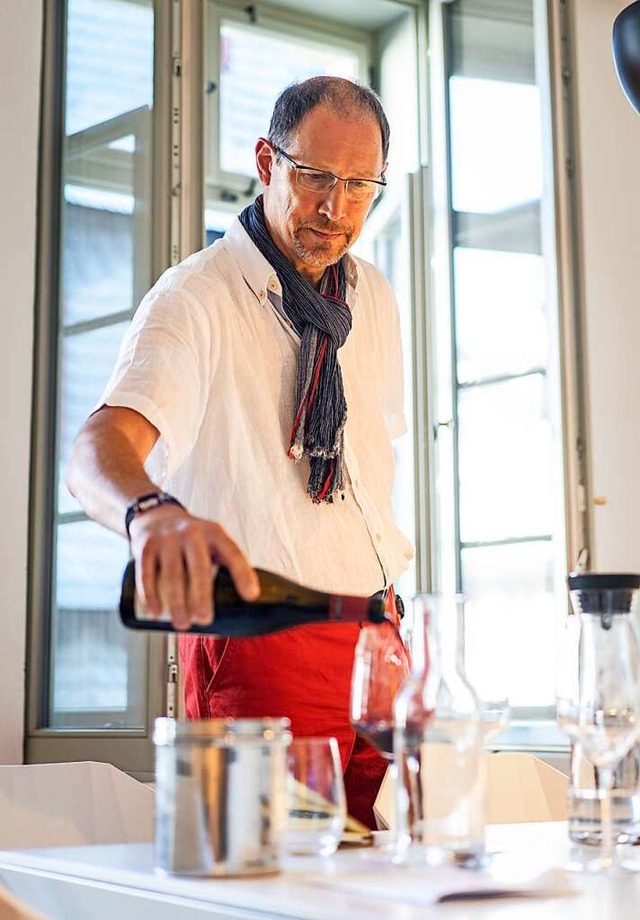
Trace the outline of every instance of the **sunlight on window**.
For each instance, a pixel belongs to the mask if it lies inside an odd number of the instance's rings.
[[[67,50],[67,70],[65,122],[66,133],[70,135],[142,106],[151,106],[153,97],[153,9],[150,3],[124,2],[120,0],[69,0]]]
[[[273,105],[280,91],[290,83],[316,75],[328,74],[353,79],[359,78],[359,56],[347,49],[314,42],[306,38],[279,34],[252,26],[247,28],[238,23],[224,22],[221,27],[220,106],[220,165],[223,171],[255,176],[254,145],[258,137],[266,135]]]
[[[452,182],[453,206],[455,210],[476,213],[496,213],[540,198],[543,186],[543,164],[541,134],[540,95],[538,86],[457,76],[452,76],[449,81],[450,93]]]
[[[546,365],[548,346],[548,322],[543,258],[535,254],[505,252],[458,247],[454,251],[454,269],[456,296],[457,370],[459,383],[468,383],[499,375],[523,372]]]
[[[551,534],[554,522],[554,509],[552,432],[548,414],[545,375],[538,374],[501,383],[462,390],[459,395],[459,450],[460,528],[462,542],[482,542]]]
[[[462,560],[467,602],[465,609],[465,662],[469,676],[481,697],[488,699],[509,698],[513,708],[553,706],[555,693],[555,658],[553,640],[558,611],[554,589],[552,547],[551,540],[519,544],[468,549],[463,551]]]

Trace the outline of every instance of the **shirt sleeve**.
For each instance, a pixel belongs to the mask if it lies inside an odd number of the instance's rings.
[[[180,465],[192,448],[197,438],[208,398],[211,375],[211,329],[201,305],[184,290],[177,291],[165,285],[151,291],[143,300],[125,334],[115,366],[98,405],[120,406],[133,409],[141,414],[157,428],[160,434],[160,441],[153,453],[153,465],[160,464],[162,478],[170,476]]]

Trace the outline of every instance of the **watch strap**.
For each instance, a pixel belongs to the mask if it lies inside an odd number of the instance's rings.
[[[133,520],[138,514],[166,504],[172,504],[184,509],[184,506],[181,502],[173,496],[168,493],[161,491],[154,491],[138,497],[128,506],[125,515],[125,527],[127,535],[130,539],[130,527]]]

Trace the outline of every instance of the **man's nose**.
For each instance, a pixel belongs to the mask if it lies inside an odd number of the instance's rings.
[[[348,205],[348,201],[346,193],[346,186],[344,182],[338,181],[332,189],[324,194],[318,208],[319,213],[334,221],[342,219],[346,213]]]

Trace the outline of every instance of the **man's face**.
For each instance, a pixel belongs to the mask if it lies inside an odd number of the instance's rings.
[[[373,195],[362,201],[352,201],[347,196],[345,184],[339,182],[328,192],[309,191],[296,182],[296,171],[285,158],[278,157],[266,140],[260,139],[256,146],[256,157],[260,178],[264,185],[264,208],[267,227],[277,247],[300,273],[314,284],[320,280],[326,267],[338,261],[358,238],[373,200]],[[284,152],[298,163],[345,178],[378,179],[383,171],[381,134],[377,119],[347,113],[344,118],[321,104],[307,113]]]

